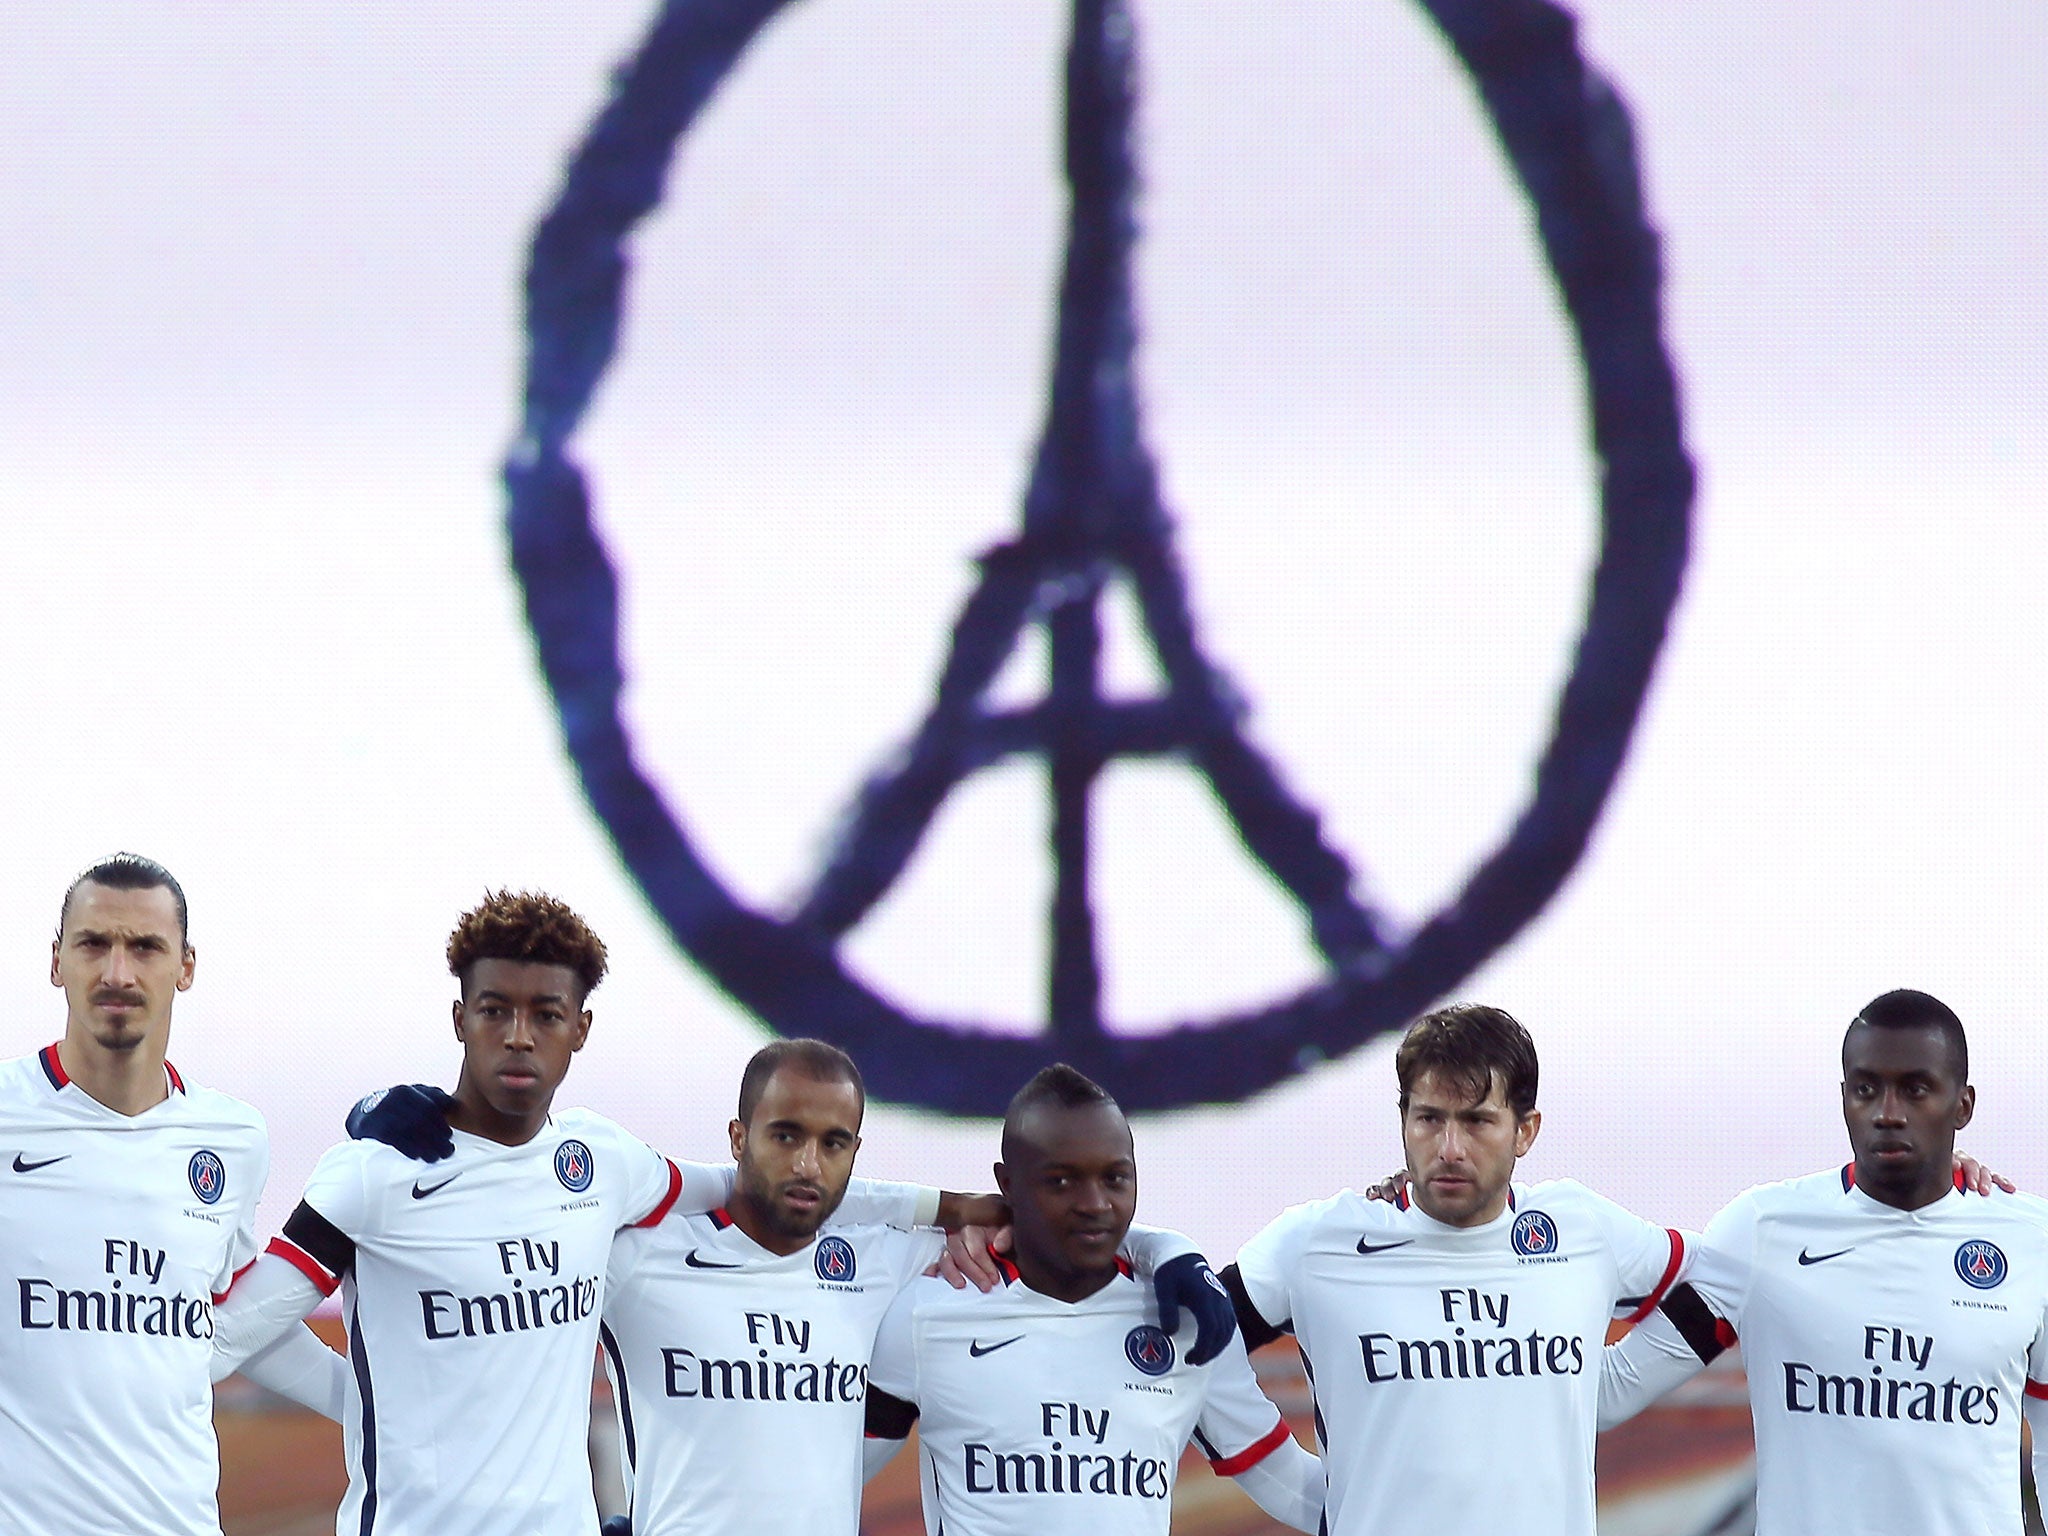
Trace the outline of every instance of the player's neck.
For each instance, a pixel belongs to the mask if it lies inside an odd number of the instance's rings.
[[[494,1108],[465,1081],[459,1083],[447,1116],[450,1128],[504,1145],[513,1146],[523,1145],[539,1135],[547,1123],[551,1102],[525,1114],[507,1114]]]
[[[726,1208],[734,1224],[745,1236],[770,1253],[785,1257],[807,1246],[816,1236],[816,1231],[794,1236],[778,1231],[767,1222],[763,1213],[743,1188],[736,1186]]]
[[[1064,1303],[1077,1303],[1097,1293],[1115,1279],[1118,1272],[1115,1268],[1075,1272],[1050,1266],[1028,1251],[1019,1249],[1010,1256],[1017,1269],[1020,1282],[1034,1291]]]
[[[81,1028],[71,1024],[58,1046],[58,1058],[66,1077],[86,1094],[110,1110],[129,1116],[138,1115],[164,1101],[169,1093],[163,1045],[145,1040],[129,1050],[111,1050],[98,1044]]]
[[[1921,1175],[1904,1184],[1881,1170],[1867,1170],[1858,1162],[1855,1175],[1857,1188],[1874,1201],[1907,1212],[1919,1210],[1944,1198],[1955,1186],[1952,1159],[1944,1158],[1938,1167],[1932,1166]]]

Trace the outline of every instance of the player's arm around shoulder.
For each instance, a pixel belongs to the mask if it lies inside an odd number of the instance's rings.
[[[1242,1339],[1233,1339],[1202,1371],[1204,1396],[1197,1426],[1197,1441],[1216,1475],[1231,1477],[1271,1517],[1305,1533],[1320,1529],[1328,1478],[1322,1461],[1297,1440],[1281,1414],[1259,1385]]]
[[[1703,1370],[1737,1341],[1741,1317],[1749,1295],[1760,1211],[1798,1197],[1791,1184],[1763,1185],[1739,1195],[1719,1212],[1700,1234],[1684,1234],[1686,1253],[1678,1274],[1651,1309],[1634,1318],[1628,1336],[1603,1351],[1598,1424],[1603,1430],[1625,1421]]]
[[[872,1479],[902,1447],[919,1415],[919,1366],[916,1343],[918,1313],[924,1302],[952,1294],[952,1288],[936,1277],[915,1276],[897,1294],[879,1326],[870,1360],[865,1408],[864,1478]]]
[[[1334,1197],[1289,1207],[1241,1247],[1236,1259],[1218,1277],[1232,1304],[1237,1330],[1247,1350],[1256,1350],[1293,1331],[1294,1296],[1302,1258],[1313,1233],[1355,1210],[1361,1224],[1380,1225],[1399,1215],[1396,1205],[1367,1201],[1348,1190]]]

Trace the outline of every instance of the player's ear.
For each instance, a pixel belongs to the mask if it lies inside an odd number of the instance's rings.
[[[576,1032],[571,1046],[572,1051],[580,1051],[585,1044],[592,1022],[593,1016],[591,1010],[583,1010],[579,1015]]]
[[[1011,1203],[1014,1209],[1014,1203],[1010,1198],[1010,1185],[1009,1178],[1005,1164],[998,1160],[992,1166],[993,1175],[998,1190],[1006,1202]]]
[[[180,971],[175,984],[176,990],[181,991],[189,989],[193,983],[196,961],[196,950],[188,944],[182,948]]]
[[[729,1123],[729,1139],[732,1156],[737,1162],[742,1156],[745,1148],[746,1126],[740,1119],[734,1118]]]
[[[464,1002],[459,996],[451,1005],[451,1017],[454,1034],[458,1042],[466,1043],[464,1028]]]
[[[1532,1109],[1529,1113],[1521,1118],[1517,1125],[1514,1144],[1515,1156],[1519,1158],[1527,1154],[1539,1134],[1542,1116],[1540,1110]]]
[[[1965,1085],[1960,1092],[1957,1111],[1954,1123],[1955,1129],[1960,1130],[1968,1126],[1974,1115],[1975,1094],[1974,1085]]]
[[[53,940],[51,947],[51,958],[49,978],[52,985],[61,988],[64,984],[61,976],[60,967],[61,939]]]

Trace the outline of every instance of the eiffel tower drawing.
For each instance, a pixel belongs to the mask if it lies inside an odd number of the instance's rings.
[[[1246,699],[1201,644],[1144,430],[1135,379],[1135,28],[1127,0],[1075,0],[1065,75],[1064,150],[1070,205],[1048,407],[1016,535],[984,553],[925,716],[909,742],[854,798],[811,890],[788,916],[748,909],[715,878],[635,754],[621,712],[616,573],[591,523],[588,482],[569,443],[617,341],[627,269],[622,240],[655,207],[675,143],[781,0],[668,0],[574,158],[562,194],[536,231],[527,284],[529,349],[523,425],[506,467],[513,563],[570,755],[623,860],[682,948],[740,1003],[777,1031],[825,1035],[856,1053],[876,1095],[957,1113],[996,1113],[1025,1075],[1060,1058],[1099,1078],[1132,1110],[1239,1100],[1401,1023],[1455,985],[1539,910],[1574,867],[1621,764],[1686,563],[1692,481],[1661,324],[1657,240],[1643,217],[1627,111],[1578,53],[1572,19],[1549,0],[1420,0],[1472,77],[1527,192],[1584,361],[1601,487],[1602,544],[1584,628],[1529,801],[1500,846],[1473,871],[1452,903],[1403,935],[1359,897],[1352,864],[1245,731]],[[1102,1016],[1104,962],[1089,887],[1096,783],[1111,762],[1170,756],[1204,777],[1247,851],[1296,901],[1329,970],[1314,986],[1260,1008],[1138,1036],[1119,1035]],[[1051,806],[1052,901],[1044,1031],[1027,1039],[966,1020],[919,1020],[848,972],[837,946],[904,874],[945,798],[976,770],[1026,755],[1043,761]],[[1126,583],[1165,683],[1153,698],[1113,699],[1103,691],[1104,597]],[[1036,704],[999,708],[991,688],[1032,625],[1045,633],[1048,683]]]

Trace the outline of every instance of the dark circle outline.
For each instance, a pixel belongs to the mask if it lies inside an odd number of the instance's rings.
[[[1680,588],[1689,545],[1693,471],[1683,443],[1675,372],[1661,340],[1660,249],[1642,209],[1631,122],[1618,96],[1578,53],[1574,20],[1549,0],[1419,0],[1468,71],[1534,210],[1545,257],[1558,282],[1585,371],[1601,491],[1602,536],[1585,622],[1530,797],[1504,841],[1477,866],[1458,895],[1397,949],[1264,1007],[1146,1035],[1061,1043],[911,1016],[849,973],[823,940],[736,901],[697,853],[681,823],[637,762],[621,714],[617,576],[592,523],[589,486],[567,445],[616,346],[627,270],[624,236],[655,207],[680,137],[756,33],[787,0],[668,0],[573,159],[562,194],[537,227],[527,277],[529,351],[521,433],[505,463],[510,551],[541,663],[586,795],[636,882],[681,948],[740,1005],[779,1033],[823,1035],[857,1055],[876,1097],[958,1114],[999,1114],[1015,1085],[1059,1054],[1109,1087],[1131,1111],[1238,1102],[1400,1025],[1459,983],[1539,912],[1576,866],[1620,769]]]
[[[594,1157],[588,1145],[579,1138],[569,1138],[559,1143],[553,1157],[554,1170],[559,1183],[571,1193],[580,1194],[588,1190],[594,1181]],[[564,1158],[573,1146],[582,1154],[584,1172],[580,1183],[573,1182],[564,1167]]]
[[[219,1203],[225,1192],[225,1162],[211,1149],[202,1148],[194,1153],[188,1161],[188,1182],[195,1196],[208,1206]],[[199,1177],[202,1160],[206,1160],[214,1176],[214,1187],[211,1195],[201,1188]]]
[[[1967,1285],[1976,1290],[1989,1290],[2001,1285],[2009,1272],[2009,1263],[2002,1251],[1995,1243],[1985,1239],[1972,1239],[1960,1244],[1954,1256],[1953,1266],[1958,1276]],[[1972,1246],[1980,1246],[1988,1250],[1997,1260],[1997,1269],[1993,1278],[1980,1281],[1969,1273],[1965,1263],[1965,1254]]]

